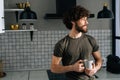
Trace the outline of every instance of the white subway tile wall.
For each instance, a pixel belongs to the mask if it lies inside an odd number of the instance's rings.
[[[4,70],[7,71],[11,71],[26,70],[30,70],[45,69],[49,69],[50,67],[51,60],[51,56],[52,56],[55,43],[69,33],[67,32],[69,31],[58,30],[60,31],[35,31],[33,35],[33,41],[31,41],[30,36],[30,32],[7,32],[3,34],[0,34],[0,58],[3,62],[4,66]],[[102,54],[103,59],[107,57],[107,55],[111,54],[112,52],[112,37],[111,30],[89,30],[88,34],[89,34],[95,37],[96,38],[98,43],[100,47],[100,50]],[[103,66],[106,66],[106,64],[103,64]]]

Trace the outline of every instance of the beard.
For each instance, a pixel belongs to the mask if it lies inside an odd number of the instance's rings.
[[[88,28],[84,29],[82,28],[85,26],[86,26],[88,25],[78,26],[76,23],[75,28],[77,31],[78,32],[87,33],[88,32]]]

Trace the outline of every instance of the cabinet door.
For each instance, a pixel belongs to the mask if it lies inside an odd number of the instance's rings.
[[[4,21],[4,0],[1,0],[0,3],[0,33],[4,33],[5,26]]]
[[[120,0],[115,0],[116,2],[116,6],[115,4],[116,9],[115,12],[116,10],[115,14],[116,12],[115,16],[116,14],[115,18],[116,16],[115,21],[116,21],[115,25],[116,23],[115,28],[115,54],[120,57]]]

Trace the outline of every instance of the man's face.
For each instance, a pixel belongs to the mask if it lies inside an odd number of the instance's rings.
[[[88,31],[87,24],[88,26],[88,22],[87,17],[84,17],[75,22],[75,27],[76,31],[86,33]]]

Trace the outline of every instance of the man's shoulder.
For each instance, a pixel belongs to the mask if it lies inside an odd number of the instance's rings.
[[[67,34],[66,36],[59,40],[57,43],[63,44],[64,43],[69,40],[67,39],[69,38]]]
[[[91,40],[96,39],[94,37],[88,34],[85,34],[86,37]]]

